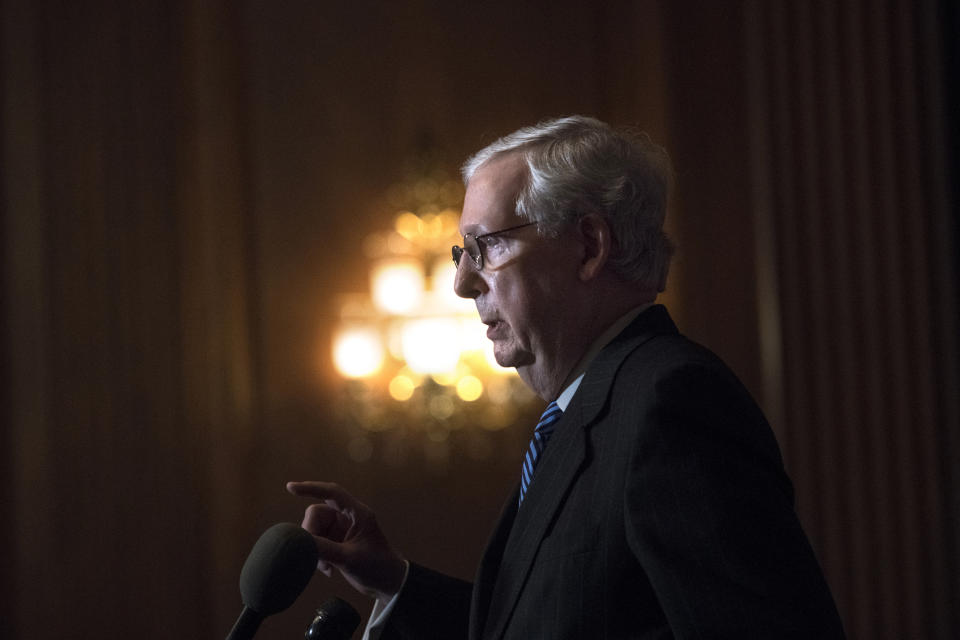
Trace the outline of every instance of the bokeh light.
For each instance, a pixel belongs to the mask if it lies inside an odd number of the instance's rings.
[[[456,390],[457,394],[462,400],[470,402],[475,401],[481,397],[484,388],[481,380],[474,376],[469,375],[463,377],[456,383]]]
[[[412,320],[403,327],[401,339],[403,358],[414,372],[426,374],[433,373],[441,373],[455,371],[460,355],[459,333],[456,321],[446,318],[425,318],[427,319]]]
[[[425,283],[425,278],[422,265],[414,260],[398,259],[382,260],[373,270],[371,277],[372,296],[375,305],[383,312],[397,314],[405,314],[414,311],[422,301]]]
[[[335,339],[333,354],[334,363],[337,369],[344,377],[354,379],[368,377],[376,373],[381,368],[384,358],[384,350],[379,334],[371,328],[346,328]]]

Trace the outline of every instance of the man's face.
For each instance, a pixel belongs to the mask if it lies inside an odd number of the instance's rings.
[[[552,385],[559,384],[568,372],[565,367],[569,352],[578,349],[568,341],[577,337],[571,333],[570,316],[564,313],[568,294],[577,281],[575,252],[563,236],[557,239],[540,237],[535,226],[527,226],[493,237],[482,250],[492,258],[480,271],[465,253],[460,261],[454,287],[458,296],[474,299],[481,321],[488,326],[487,336],[493,343],[496,360],[501,366],[516,367],[522,378],[538,393],[553,393]],[[474,174],[467,188],[459,232],[477,236],[525,224],[515,213],[516,197],[526,178],[526,166],[520,154],[510,154],[482,165]]]

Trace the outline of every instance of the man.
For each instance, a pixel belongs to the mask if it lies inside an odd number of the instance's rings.
[[[759,409],[732,373],[714,355],[680,335],[663,307],[652,304],[665,282],[672,247],[663,232],[669,168],[664,153],[644,138],[626,135],[590,118],[570,117],[519,130],[482,150],[465,164],[466,193],[460,225],[464,247],[454,247],[457,295],[474,300],[499,364],[516,368],[523,381],[550,405],[533,438],[518,484],[493,532],[472,586],[406,561],[386,541],[369,509],[335,485],[313,482],[288,484],[290,492],[325,501],[308,508],[302,525],[315,535],[324,573],[336,567],[359,590],[377,599],[368,635],[384,638],[842,638],[842,627],[826,583],[793,509],[793,495],[775,439]]]

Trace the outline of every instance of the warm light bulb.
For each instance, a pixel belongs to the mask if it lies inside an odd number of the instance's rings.
[[[423,225],[422,220],[414,214],[408,211],[404,211],[397,214],[395,222],[395,230],[405,238],[411,241],[422,233]]]
[[[336,338],[333,349],[333,357],[336,368],[345,378],[363,378],[375,374],[380,368],[383,362],[384,350],[378,334],[370,329],[355,328],[344,331]]]
[[[483,392],[483,385],[481,381],[474,376],[465,376],[458,381],[456,387],[456,391],[458,396],[465,401],[472,402],[480,398]]]
[[[454,371],[460,356],[459,332],[457,321],[441,318],[432,318],[407,322],[402,329],[402,351],[404,359],[413,371],[419,373],[441,373]]]
[[[410,377],[403,375],[396,375],[390,382],[388,386],[388,390],[390,394],[395,400],[402,401],[407,401],[412,397],[416,387],[415,383]]]
[[[434,214],[425,214],[422,219],[423,224],[422,229],[422,233],[426,238],[433,239],[441,237],[443,232],[442,219]]]
[[[383,312],[395,314],[401,314],[410,312],[417,308],[423,296],[424,288],[424,276],[422,264],[409,260],[391,260],[383,262],[372,271],[372,294],[375,305]]]

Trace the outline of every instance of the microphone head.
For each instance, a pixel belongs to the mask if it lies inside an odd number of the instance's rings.
[[[360,615],[349,603],[337,597],[333,597],[318,608],[316,616],[305,635],[306,640],[348,640],[359,625],[361,620]]]
[[[240,590],[244,605],[265,617],[287,609],[304,590],[317,567],[318,553],[313,536],[301,527],[290,523],[280,523],[271,527],[261,535],[248,556],[240,574]]]

